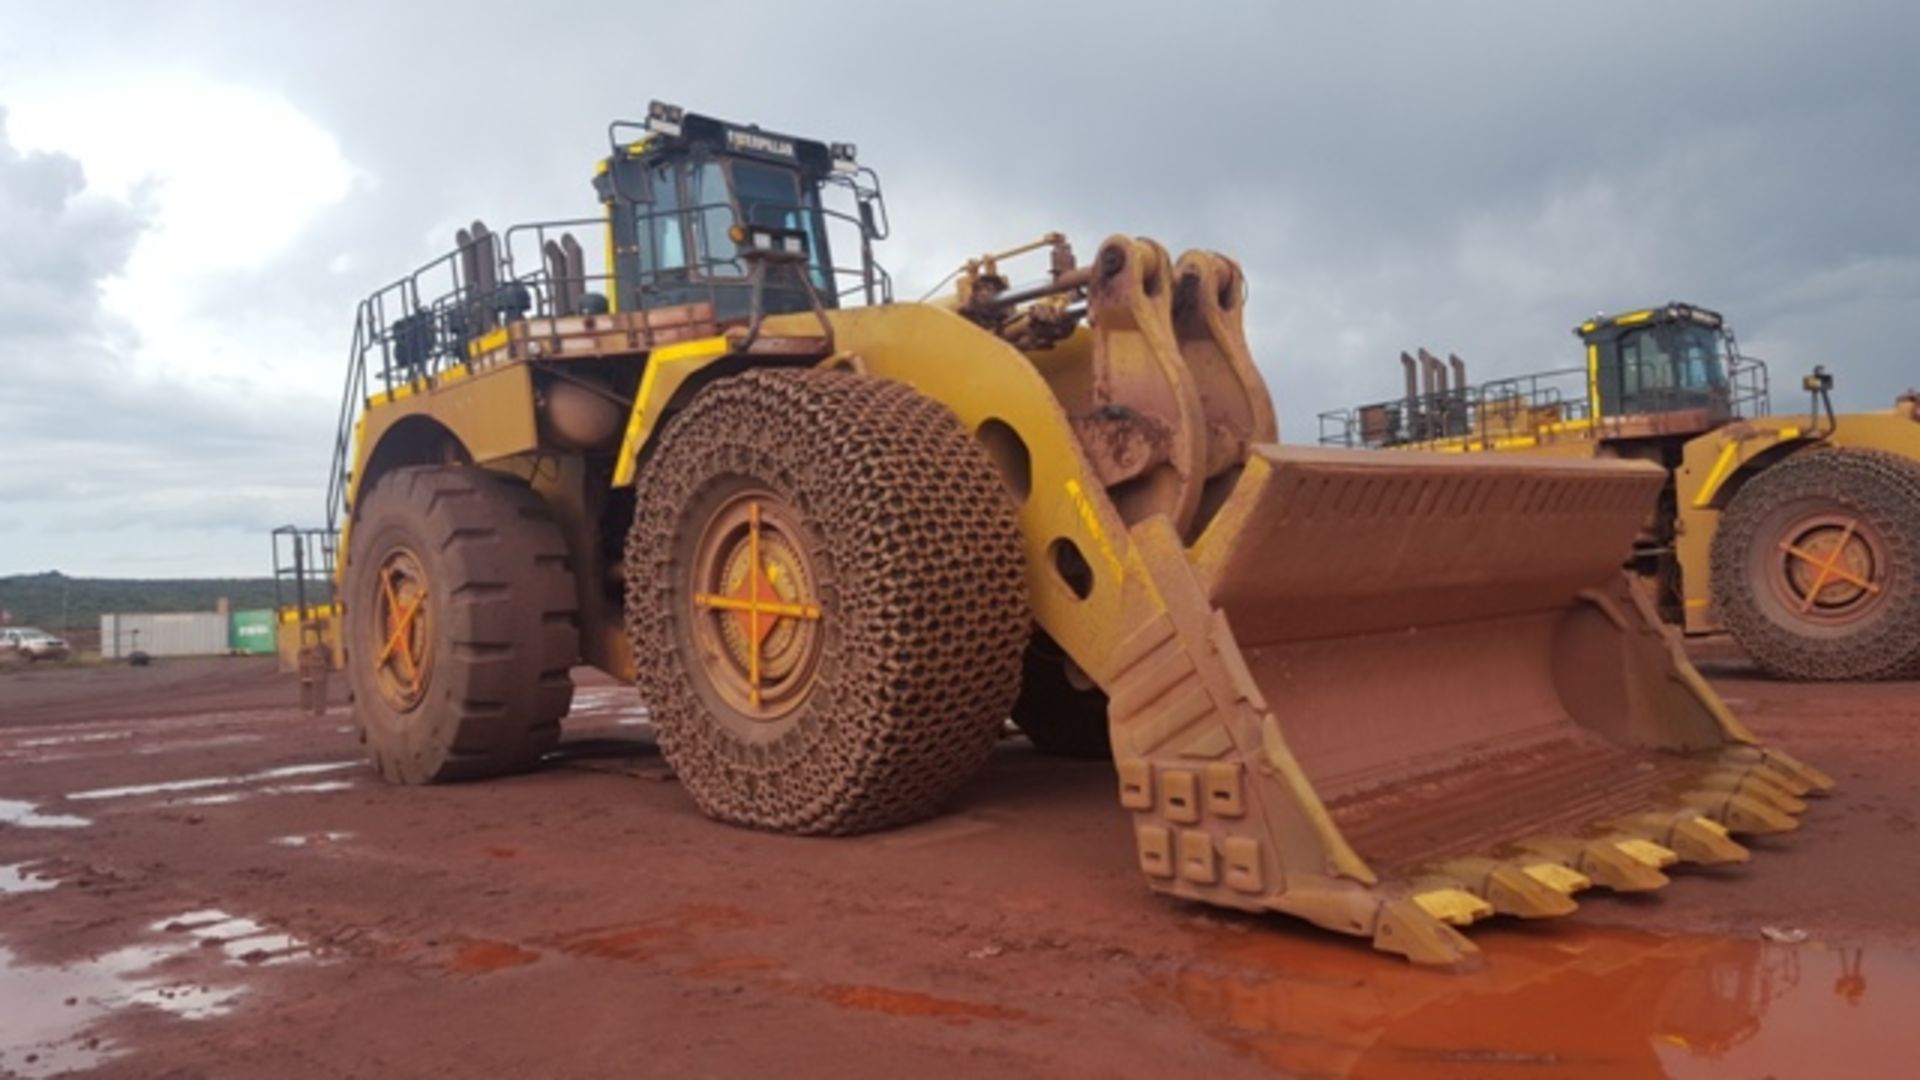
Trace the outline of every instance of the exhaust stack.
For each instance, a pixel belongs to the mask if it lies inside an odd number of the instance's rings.
[[[1436,399],[1447,392],[1447,370],[1444,362],[1423,348],[1418,350],[1419,358],[1426,372],[1426,386],[1429,397]]]
[[[1424,433],[1424,426],[1421,420],[1420,366],[1413,356],[1402,350],[1399,356],[1403,369],[1406,397],[1403,426],[1406,439],[1420,439]]]

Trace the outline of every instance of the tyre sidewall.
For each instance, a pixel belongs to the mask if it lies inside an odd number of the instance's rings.
[[[1803,638],[1840,641],[1878,636],[1883,623],[1898,616],[1893,602],[1901,588],[1901,568],[1896,564],[1887,566],[1882,593],[1858,619],[1825,622],[1801,617],[1782,592],[1780,566],[1783,556],[1778,545],[1787,539],[1787,530],[1794,524],[1822,514],[1848,515],[1864,522],[1871,543],[1882,560],[1889,558],[1885,531],[1891,524],[1872,502],[1838,496],[1806,494],[1780,502],[1761,513],[1750,535],[1743,558],[1743,569],[1749,578],[1752,603],[1769,622]]]
[[[431,664],[421,698],[410,710],[397,710],[380,690],[372,661],[383,647],[375,616],[384,602],[377,570],[391,552],[403,546],[416,555],[433,591],[430,602],[440,606],[452,569],[439,540],[422,527],[428,519],[414,512],[405,475],[390,475],[369,500],[368,515],[356,525],[347,577],[348,667],[358,721],[363,728],[362,738],[375,753],[377,767],[392,781],[411,784],[426,782],[438,772],[453,741],[456,715],[444,705],[452,644],[452,621],[444,610],[432,610],[429,622]]]
[[[1920,582],[1915,579],[1920,531],[1920,510],[1911,504],[1920,490],[1920,465],[1879,452],[1848,449],[1813,450],[1772,467],[1753,479],[1737,494],[1722,519],[1711,552],[1712,591],[1723,622],[1760,667],[1781,677],[1819,680],[1897,677],[1920,661]],[[1883,561],[1882,596],[1858,620],[1824,623],[1799,617],[1778,590],[1780,546],[1790,525],[1822,512],[1860,519]]]
[[[813,685],[803,702],[759,739],[741,739],[726,724],[705,719],[676,722],[677,708],[656,711],[663,751],[704,809],[714,816],[769,828],[791,828],[794,821],[810,821],[830,816],[839,795],[838,785],[818,783],[817,762],[823,759],[855,764],[863,772],[872,748],[860,744],[858,726],[839,717],[839,710],[873,695],[858,672],[848,672],[846,627],[858,625],[865,613],[846,606],[838,575],[850,561],[859,573],[859,552],[843,552],[832,521],[822,521],[816,492],[796,475],[794,456],[805,454],[805,440],[762,432],[741,434],[742,441],[696,455],[677,454],[671,465],[704,478],[675,516],[672,557],[661,570],[666,586],[661,618],[678,661],[653,673],[673,680],[672,698],[691,698],[714,715],[729,713],[741,724],[753,723],[732,710],[700,671],[692,625],[693,550],[705,517],[740,482],[766,487],[786,501],[799,517],[819,575],[815,602],[836,615],[825,620]],[[775,818],[761,808],[770,805],[789,808]],[[752,792],[749,799],[735,798],[742,789]]]
[[[904,386],[852,375],[761,371],[714,382],[671,423],[638,473],[635,520],[628,547],[628,619],[642,699],[652,706],[663,753],[703,812],[723,820],[786,832],[843,833],[886,827],[925,816],[985,760],[1012,705],[1027,617],[1017,525],[991,462],[950,413]],[[816,604],[827,614],[812,689],[778,738],[745,748],[711,717],[717,704],[690,646],[693,572],[687,555],[702,524],[692,504],[715,505],[722,485],[743,480],[777,493],[797,517],[816,564]],[[953,546],[982,545],[974,561],[1007,570],[976,614],[942,602],[988,581],[987,571],[957,568]],[[953,656],[977,646],[979,659],[971,668],[954,668]]]

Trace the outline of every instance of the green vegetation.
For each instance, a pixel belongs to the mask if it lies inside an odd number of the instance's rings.
[[[225,596],[234,610],[275,607],[274,581],[270,578],[236,579],[157,579],[71,578],[56,572],[38,574],[0,577],[0,609],[11,613],[13,625],[30,625],[58,632],[74,629],[97,629],[102,613],[139,613],[213,610],[218,599]]]

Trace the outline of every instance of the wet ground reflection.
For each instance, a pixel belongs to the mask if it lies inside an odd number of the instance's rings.
[[[0,799],[0,824],[28,828],[78,828],[92,824],[87,819],[72,815],[42,814],[36,804],[20,800]]]
[[[0,865],[0,896],[53,890],[58,885],[57,881],[34,872],[31,866],[23,864]]]
[[[1475,936],[1489,956],[1488,970],[1466,976],[1424,971],[1331,940],[1229,929],[1207,935],[1197,958],[1163,986],[1187,1013],[1217,1037],[1283,1070],[1313,1076],[1472,1077],[1552,1072],[1555,1076],[1792,1077],[1804,1076],[1905,1077],[1920,1065],[1920,954],[1808,945],[1788,946],[1716,937],[1665,937],[1606,929],[1514,928]]]
[[[317,959],[313,949],[301,939],[248,918],[210,909],[184,913],[145,928],[159,939],[129,945],[104,954],[62,964],[31,964],[0,945],[0,1076],[41,1077],[87,1069],[125,1053],[128,1049],[96,1031],[111,1016],[133,1009],[148,1008],[184,1020],[202,1020],[224,1015],[234,1009],[246,990],[233,969]]]

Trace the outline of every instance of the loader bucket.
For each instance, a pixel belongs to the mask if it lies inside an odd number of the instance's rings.
[[[1803,796],[1830,788],[1827,777],[1755,742],[1688,663],[1620,564],[1665,482],[1660,469],[1642,463],[1328,450],[1262,445],[1251,449],[1244,472],[1204,533],[1188,549],[1164,517],[1134,525],[1127,577],[1130,634],[1105,678],[1122,804],[1134,811],[1139,863],[1157,889],[1215,904],[1292,913],[1423,962],[1458,966],[1475,960],[1476,948],[1454,928],[1493,914],[1534,917],[1569,913],[1581,888],[1639,891],[1664,885],[1670,864],[1743,862],[1747,851],[1729,835],[1791,830]]]
[[[1152,242],[1115,235],[1086,267],[1055,277],[1060,297],[1084,288],[1086,324],[1069,339],[1024,351],[992,332],[1007,319],[907,305],[835,312],[835,346],[871,374],[897,379],[948,406],[991,454],[1021,515],[1034,622],[1105,695],[1121,805],[1132,813],[1136,860],[1154,890],[1215,905],[1291,914],[1428,964],[1469,965],[1478,952],[1458,928],[1495,914],[1534,918],[1570,913],[1582,889],[1645,890],[1663,886],[1674,863],[1739,863],[1748,852],[1733,836],[1794,829],[1804,796],[1831,788],[1828,778],[1756,742],[1701,679],[1623,565],[1667,482],[1660,467],[1628,461],[1313,449],[1275,445],[1270,399],[1244,336],[1245,285],[1231,259],[1191,251],[1176,262]]]

